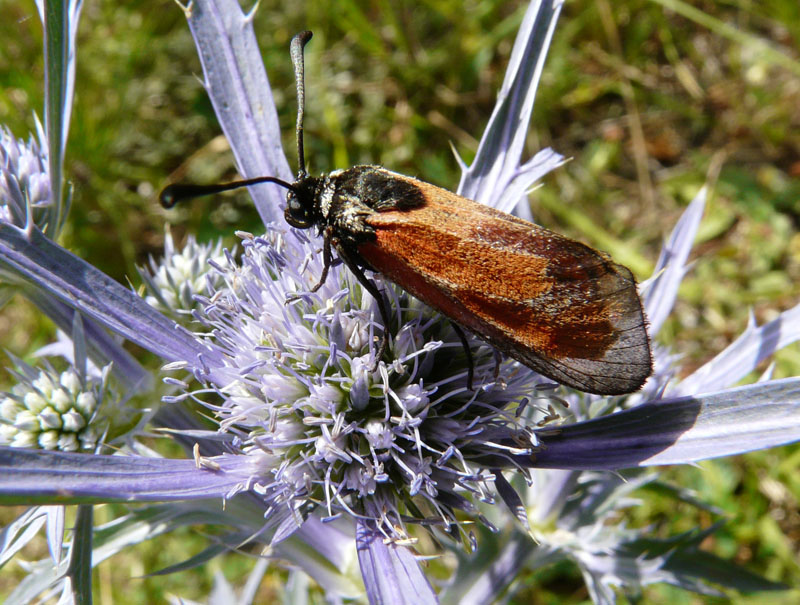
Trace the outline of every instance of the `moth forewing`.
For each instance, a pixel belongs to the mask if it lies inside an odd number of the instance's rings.
[[[386,198],[368,200],[377,211],[364,219],[374,235],[357,244],[357,252],[362,262],[512,357],[554,380],[587,392],[611,395],[636,391],[651,373],[652,362],[644,315],[633,276],[626,268],[612,262],[607,256],[583,244],[429,184],[378,168],[384,177],[404,184],[396,189],[413,188],[418,192],[416,204],[399,207]]]

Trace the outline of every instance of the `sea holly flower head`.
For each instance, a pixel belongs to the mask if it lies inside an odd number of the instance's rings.
[[[158,261],[151,257],[147,266],[137,268],[146,288],[146,302],[163,313],[182,321],[186,320],[191,311],[197,307],[195,296],[208,293],[209,289],[208,281],[219,277],[212,269],[210,261],[222,262],[224,260],[222,238],[212,243],[199,243],[193,234],[188,235],[187,241],[179,251],[175,246],[170,228],[166,226],[165,232],[163,257]],[[211,285],[219,286],[219,280]]]
[[[131,414],[122,407],[109,383],[111,365],[107,365],[95,374],[88,374],[79,368],[87,368],[86,358],[80,358],[63,371],[58,371],[44,358],[37,368],[15,358],[16,368],[10,372],[17,382],[0,400],[0,445],[72,452],[79,451],[94,453],[104,443],[109,441],[111,433],[117,434],[122,425],[129,425]]]
[[[41,220],[45,215],[42,209],[51,205],[51,193],[47,154],[47,144],[40,127],[38,140],[31,136],[27,142],[18,139],[5,127],[0,127],[0,221],[11,223],[21,226],[25,226],[28,210],[32,213],[34,220]]]
[[[49,367],[36,370],[20,362],[16,374],[18,382],[0,402],[0,444],[18,447],[32,447],[46,449],[57,449],[62,451],[95,450],[99,438],[107,428],[107,422],[98,417],[99,406],[102,402],[104,387],[103,383],[83,384],[75,371],[71,369],[58,373]]]

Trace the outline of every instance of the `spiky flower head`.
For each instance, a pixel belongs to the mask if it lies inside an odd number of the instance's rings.
[[[83,377],[73,366],[59,373],[50,364],[44,363],[42,368],[35,368],[17,359],[17,369],[11,373],[18,381],[0,401],[0,444],[12,446],[52,450],[94,452],[109,430],[110,420],[103,405],[109,396],[108,379],[111,366],[106,366],[99,377]]]
[[[138,269],[147,290],[146,301],[153,307],[166,314],[185,322],[190,312],[198,307],[194,296],[202,294],[207,295],[209,291],[209,279],[212,287],[217,287],[222,283],[218,273],[213,271],[209,261],[221,262],[224,260],[222,239],[206,244],[198,242],[193,234],[189,235],[186,242],[182,248],[176,249],[171,232],[168,225],[165,230],[164,255],[159,261],[149,258],[149,265]]]
[[[18,140],[6,126],[0,126],[0,221],[13,223],[23,227],[28,206],[32,209],[35,220],[43,215],[38,210],[51,204],[51,194],[47,158],[47,144],[40,141],[47,140],[40,133],[39,142],[32,135],[27,142]]]

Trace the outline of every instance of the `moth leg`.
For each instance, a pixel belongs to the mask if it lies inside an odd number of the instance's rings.
[[[307,292],[312,293],[318,291],[326,281],[330,268],[333,263],[332,250],[333,230],[331,227],[327,227],[324,232],[323,237],[323,267],[319,281]],[[300,294],[294,294],[286,297],[284,304],[289,304],[301,298]]]
[[[385,298],[375,283],[366,276],[363,270],[350,256],[341,246],[336,246],[337,252],[342,261],[353,273],[356,277],[359,283],[369,292],[378,303],[379,311],[384,328],[382,337],[376,357],[372,372],[376,371],[379,363],[387,349],[389,344],[389,332],[390,318]]]
[[[323,268],[318,283],[308,291],[312,293],[318,291],[326,281],[332,262],[332,251],[333,229],[332,227],[326,227],[323,237]]]
[[[473,356],[464,332],[463,331],[460,326],[453,322],[451,322],[451,326],[461,342],[466,356],[468,366],[467,375],[467,386],[468,390],[473,391],[474,363]]]
[[[494,380],[497,381],[499,377],[500,370],[500,366],[502,362],[502,355],[499,351],[495,349],[494,352],[495,363],[494,374]]]

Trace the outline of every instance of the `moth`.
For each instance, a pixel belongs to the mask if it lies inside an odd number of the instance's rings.
[[[461,326],[543,376],[584,392],[607,395],[625,394],[638,390],[652,372],[652,360],[645,316],[633,274],[600,251],[514,216],[469,200],[437,186],[376,166],[362,165],[314,177],[306,172],[303,141],[304,93],[303,50],[312,32],[301,32],[292,39],[291,54],[297,81],[298,112],[296,129],[299,171],[293,184],[268,176],[216,185],[171,185],[161,192],[161,203],[168,207],[181,200],[265,182],[277,183],[287,189],[286,223],[300,229],[316,228],[323,236],[323,270],[313,292],[323,285],[336,255],[354,274],[360,283],[376,298],[383,323],[390,326],[386,301],[365,271],[376,272],[450,318],[472,361]],[[381,359],[389,343],[388,328],[384,333],[377,357]]]

